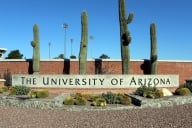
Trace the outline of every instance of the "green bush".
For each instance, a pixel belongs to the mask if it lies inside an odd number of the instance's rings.
[[[186,95],[190,95],[191,93],[191,92],[188,88],[182,87],[181,88],[177,88],[175,91],[175,94],[178,95],[185,96]]]
[[[103,107],[107,105],[106,100],[103,98],[97,98],[93,101],[92,105],[95,106],[99,106]]]
[[[25,86],[16,86],[14,87],[15,91],[15,94],[18,95],[26,95],[30,92],[30,88]]]
[[[120,102],[120,98],[119,100],[118,94],[117,94],[110,92],[106,92],[108,93],[103,93],[101,94],[101,98],[104,98],[106,100],[107,104],[119,104]]]
[[[39,98],[45,98],[49,96],[49,94],[48,90],[38,90],[36,93],[36,97]]]
[[[149,86],[143,85],[139,87],[138,87],[135,92],[134,94],[136,95],[143,96],[145,91],[148,90],[146,91],[150,91],[155,92],[157,90],[156,86]]]
[[[141,86],[137,88],[134,94],[136,95],[143,96],[144,92],[147,88],[147,86],[143,85],[145,86]]]
[[[63,104],[68,105],[74,105],[75,101],[74,103],[74,98],[71,96],[69,96],[65,98],[63,102]]]

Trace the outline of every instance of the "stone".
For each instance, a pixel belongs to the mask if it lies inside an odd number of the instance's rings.
[[[162,88],[159,90],[163,92],[163,96],[173,96],[173,94],[169,89],[165,88]]]

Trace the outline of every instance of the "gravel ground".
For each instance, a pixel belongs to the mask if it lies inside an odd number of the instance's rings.
[[[77,111],[55,110],[46,110],[27,108],[21,108],[4,106],[0,106],[0,128],[188,128],[192,127],[192,104],[187,104],[173,107],[161,108],[134,109],[124,110],[118,110],[96,111]]]

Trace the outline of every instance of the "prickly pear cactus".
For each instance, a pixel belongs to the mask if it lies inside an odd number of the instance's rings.
[[[155,23],[152,23],[150,26],[150,33],[151,47],[151,53],[150,57],[151,55],[150,66],[150,73],[152,74],[156,74],[157,72],[157,66],[158,62],[157,61],[158,57],[157,52],[157,45],[156,32],[156,28]]]
[[[88,37],[88,17],[86,12],[84,10],[81,15],[81,24],[82,28],[81,37],[80,49],[79,58],[79,74],[86,74],[86,67],[87,53]]]
[[[38,26],[36,23],[33,27],[33,30],[34,38],[32,42],[31,40],[31,44],[33,48],[33,59],[32,57],[33,63],[32,61],[33,69],[33,74],[39,74],[40,62],[40,52],[39,37],[39,31]]]
[[[120,36],[121,46],[121,50],[122,66],[122,73],[125,74],[129,74],[130,72],[130,52],[129,45],[131,41],[131,38],[130,33],[128,29],[128,24],[132,22],[134,15],[133,13],[130,13],[127,19],[126,16],[126,7],[125,0],[119,0],[119,13],[120,29]]]

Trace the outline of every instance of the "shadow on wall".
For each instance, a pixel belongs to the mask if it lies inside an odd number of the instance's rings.
[[[70,74],[70,59],[64,59],[64,63],[63,74]]]
[[[33,74],[32,61],[31,59],[26,60],[29,62],[28,73],[29,74]]]
[[[102,73],[106,74],[105,73],[104,71],[101,70],[105,70],[104,69],[102,69],[106,67],[102,67],[102,59],[95,59],[95,74],[104,74]],[[142,63],[140,67],[143,72],[143,74],[150,74],[150,60],[146,59],[144,59],[143,65]],[[63,65],[64,63],[63,70],[63,74],[70,74],[70,59],[65,59]],[[28,73],[29,74],[33,74],[33,70],[32,65],[33,67],[32,60],[30,59],[26,60],[29,62]]]
[[[102,60],[100,59],[95,59],[95,74],[102,74]]]
[[[144,63],[143,64],[142,63],[140,67],[143,71],[143,74],[150,74],[150,60],[144,59]]]

